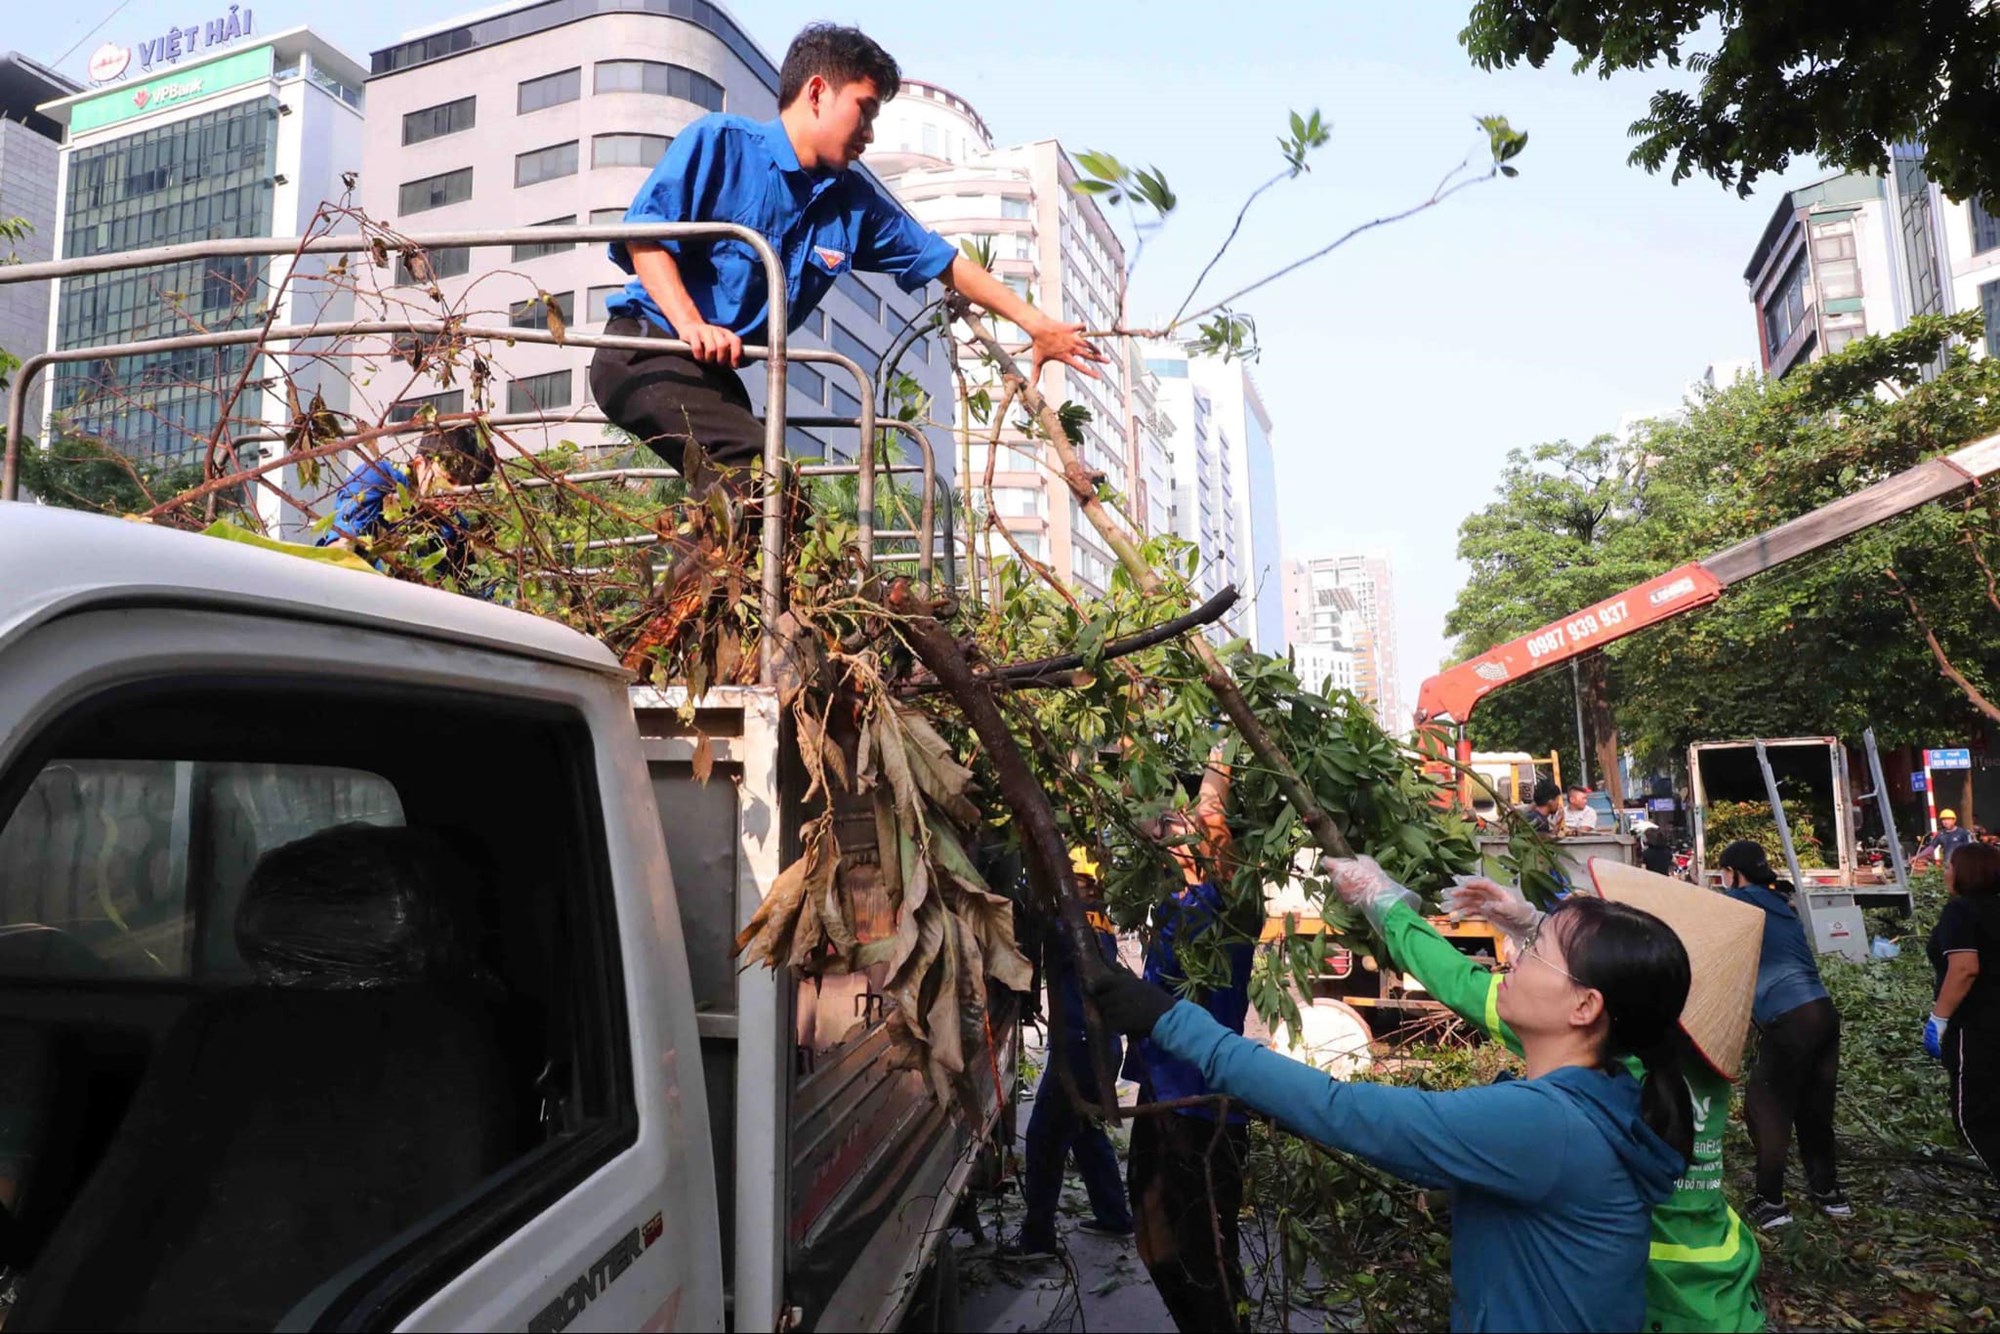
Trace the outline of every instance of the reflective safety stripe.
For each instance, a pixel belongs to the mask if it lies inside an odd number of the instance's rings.
[[[1497,994],[1500,980],[1496,977],[1489,977],[1484,1016],[1484,1024],[1489,1037],[1499,1040],[1501,1032],[1501,1023],[1497,1011]]]
[[[1652,1262],[1690,1263],[1717,1263],[1734,1258],[1742,1247],[1742,1222],[1733,1209],[1725,1206],[1730,1225],[1728,1236],[1724,1241],[1713,1246],[1693,1247],[1657,1242],[1650,1245],[1650,1258]]]

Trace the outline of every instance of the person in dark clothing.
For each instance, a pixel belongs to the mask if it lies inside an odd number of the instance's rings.
[[[489,479],[495,466],[493,452],[469,423],[424,434],[408,467],[385,460],[366,463],[337,491],[329,527],[316,540],[318,547],[337,546],[353,551],[388,573],[418,573],[434,553],[442,553],[434,570],[462,584],[469,569],[471,553],[466,520],[433,498],[450,487],[479,485]],[[370,548],[394,544],[400,557],[393,568]],[[392,502],[407,501],[393,519],[389,517]]]
[[[1561,788],[1551,780],[1542,779],[1537,781],[1533,790],[1531,808],[1528,818],[1532,826],[1538,831],[1552,834],[1560,831],[1560,813],[1563,802],[1563,794]]]
[[[1674,859],[1673,850],[1664,830],[1657,825],[1647,822],[1642,832],[1641,862],[1645,869],[1656,874],[1672,876],[1674,871]]]
[[[1050,1010],[1050,1061],[1036,1090],[1026,1134],[1023,1192],[1025,1212],[1018,1238],[997,1253],[1002,1260],[1037,1260],[1055,1257],[1059,1240],[1056,1221],[1066,1159],[1073,1158],[1094,1212],[1079,1228],[1108,1237],[1131,1237],[1134,1226],[1114,1148],[1103,1125],[1091,1119],[1075,1099],[1094,1104],[1100,1096],[1083,1010],[1083,995],[1069,938],[1060,920],[1050,920],[1043,933],[1043,955]],[[1113,925],[1101,908],[1097,864],[1086,848],[1072,849],[1072,866],[1096,935],[1100,955],[1108,964],[1117,962],[1117,943]],[[1117,1039],[1112,1039],[1111,1068],[1116,1068],[1120,1053]],[[1063,1085],[1062,1069],[1068,1069],[1075,1096]]]
[[[1757,1197],[1748,1212],[1751,1222],[1769,1232],[1794,1221],[1784,1199],[1784,1174],[1795,1127],[1810,1198],[1828,1217],[1847,1218],[1853,1211],[1839,1185],[1834,1125],[1840,1031],[1838,1014],[1820,978],[1813,949],[1790,899],[1795,887],[1777,877],[1762,846],[1742,839],[1725,848],[1720,859],[1723,887],[1730,897],[1763,909],[1765,918],[1753,1019],[1760,1036],[1757,1060],[1745,1096],[1745,1114],[1756,1155]]]
[[[1927,955],[1937,977],[1937,992],[1923,1033],[1926,1050],[1946,1066],[1953,1122],[1986,1169],[2000,1182],[2000,848],[1977,843],[1960,849],[1946,862],[1945,877],[1950,896],[1927,942]]]
[[[1247,1115],[1236,1107],[1194,1103],[1163,1114],[1143,1115],[1133,1119],[1127,1182],[1135,1215],[1139,1253],[1177,1328],[1185,1332],[1248,1329],[1237,1305],[1246,1295],[1238,1227],[1249,1148]],[[1184,881],[1153,913],[1153,938],[1145,960],[1144,981],[1170,995],[1187,983],[1178,949],[1188,941],[1211,930],[1224,931],[1229,984],[1196,989],[1191,999],[1225,1030],[1240,1034],[1245,1026],[1255,930],[1230,920],[1226,901],[1231,837],[1225,813],[1231,777],[1220,745],[1212,752],[1193,806],[1164,816],[1152,832],[1170,850]],[[1129,1045],[1125,1074],[1138,1082],[1140,1103],[1205,1097],[1215,1092],[1197,1065],[1144,1038]]]
[[[907,293],[937,280],[980,307],[1017,325],[1032,342],[1031,382],[1051,360],[1094,379],[1106,357],[1083,337],[1084,324],[1060,322],[1029,302],[938,234],[918,224],[867,176],[851,169],[873,139],[872,122],[901,86],[895,59],[858,29],[815,23],[795,37],[778,72],[778,118],[764,123],[728,112],[708,115],[679,131],[624,215],[629,223],[732,223],[768,237],[784,269],[786,323],[795,332],[835,286],[858,270],[889,275]],[[737,373],[746,345],[771,339],[769,278],[755,251],[741,239],[613,242],[609,258],[632,280],[606,303],[608,335],[663,340],[658,349],[599,349],[590,366],[591,392],[607,416],[685,475],[685,446],[693,440],[720,469],[724,486],[741,494],[749,466],[762,457],[765,430]]]

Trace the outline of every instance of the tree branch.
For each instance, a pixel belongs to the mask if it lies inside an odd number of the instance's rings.
[[[1980,711],[1995,722],[2000,722],[2000,709],[1991,702],[1952,664],[1930,624],[1913,597],[1891,567],[1884,572],[1901,596],[1912,617],[1917,623],[1942,674],[1960,688],[1968,700]]]

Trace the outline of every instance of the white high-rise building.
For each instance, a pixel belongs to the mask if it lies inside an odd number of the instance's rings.
[[[918,220],[956,242],[990,256],[992,271],[1031,303],[1096,331],[1116,324],[1125,251],[1095,203],[1073,192],[1078,175],[1063,145],[1050,139],[996,149],[991,132],[972,105],[941,87],[908,79],[877,121],[869,160]],[[1160,531],[1171,510],[1163,401],[1130,345],[1111,346],[1099,380],[1058,365],[1045,368],[1039,388],[1052,403],[1074,402],[1089,411],[1079,453],[1122,500],[1114,509],[1132,531]],[[1052,568],[1058,578],[1092,594],[1106,591],[1115,561],[1035,442],[1013,428],[1011,421],[1001,434],[992,462],[992,503],[1014,544]],[[976,514],[987,511],[988,428],[976,426],[966,466]],[[959,363],[970,393],[986,391],[997,405],[1001,387],[973,355]],[[1025,344],[1023,331],[1002,320],[995,331],[1009,345]],[[1010,547],[1002,540],[987,548],[1005,555]]]
[[[1383,551],[1312,558],[1293,563],[1288,570],[1285,604],[1290,622],[1291,643],[1295,651],[1305,646],[1332,645],[1353,651],[1353,689],[1373,704],[1377,720],[1387,732],[1400,737],[1409,731],[1410,720],[1402,708],[1399,688],[1393,576],[1388,556]]]
[[[1242,598],[1226,621],[1229,635],[1248,638],[1260,652],[1282,653],[1287,641],[1283,596],[1285,576],[1275,502],[1275,469],[1271,445],[1271,421],[1251,376],[1242,361],[1190,356],[1176,343],[1150,343],[1145,348],[1146,366],[1158,379],[1157,397],[1161,413],[1174,424],[1172,463],[1175,485],[1175,533],[1202,549],[1201,588],[1205,595],[1235,583]]]

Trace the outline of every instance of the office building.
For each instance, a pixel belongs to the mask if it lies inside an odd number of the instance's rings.
[[[916,219],[990,259],[994,274],[1040,308],[1097,331],[1115,326],[1125,257],[1119,238],[1093,202],[1072,190],[1079,176],[1064,146],[1051,139],[997,149],[991,132],[971,104],[938,86],[908,79],[876,123],[870,159]],[[1166,447],[1150,382],[1134,385],[1139,361],[1126,340],[1110,340],[1100,380],[1059,365],[1045,369],[1039,388],[1054,403],[1074,402],[1089,411],[1078,453],[1123,500],[1114,510],[1132,532],[1167,513],[1153,486],[1167,477]],[[994,458],[992,506],[1020,549],[1051,566],[1058,578],[1090,594],[1106,591],[1115,561],[1035,442],[1013,427],[1014,413],[999,438]],[[975,514],[986,512],[987,431],[980,429],[968,460]],[[1002,395],[997,379],[973,354],[963,354],[959,365],[971,394],[985,390],[996,404]],[[994,332],[1010,346],[1026,343],[1023,331],[1002,320]],[[989,550],[1005,555],[1010,544],[989,539]]]
[[[1889,172],[1840,174],[1789,192],[1780,199],[1743,274],[1756,312],[1761,367],[1775,377],[1834,352],[1860,337],[1897,331],[1918,315],[1981,311],[1985,319],[1984,352],[2000,353],[2000,200],[1949,201],[1924,173],[1921,147],[1902,146],[1893,151]]]
[[[82,85],[16,52],[0,57],[0,218],[21,218],[28,232],[15,241],[0,240],[0,259],[34,264],[54,258],[56,252],[61,124],[36,110],[39,105],[77,92]],[[51,294],[46,283],[23,283],[0,286],[0,349],[23,361],[48,349]],[[39,429],[48,386],[43,378],[30,387],[25,419],[31,432]],[[13,388],[0,389],[0,414],[8,411]]]
[[[1295,562],[1289,566],[1285,599],[1293,648],[1318,645],[1347,649],[1353,654],[1353,690],[1372,703],[1378,723],[1393,736],[1404,736],[1412,726],[1400,698],[1393,573],[1387,553],[1371,552],[1311,558]]]
[[[226,54],[50,102],[42,111],[69,131],[61,153],[62,256],[73,258],[200,240],[297,236],[330,229],[321,204],[340,198],[360,161],[363,68],[305,27],[235,44]],[[104,440],[136,458],[163,463],[201,459],[229,402],[225,437],[260,435],[264,424],[287,420],[287,380],[306,401],[317,391],[335,409],[345,406],[345,379],[299,347],[273,350],[274,363],[245,370],[251,353],[243,347],[150,354],[62,365],[54,376],[51,409],[55,428]],[[260,321],[275,298],[278,323],[306,324],[347,311],[337,286],[313,280],[324,264],[304,263],[281,293],[271,284],[288,262],[235,257],[67,279],[57,289],[53,345],[70,349],[245,327]]]
[[[415,31],[372,55],[362,199],[366,214],[405,233],[618,222],[675,134],[702,116],[719,110],[764,121],[777,115],[778,66],[723,10],[701,0],[536,0]],[[600,244],[445,250],[430,259],[443,305],[472,324],[545,328],[544,299],[554,302],[568,330],[598,333],[607,320],[606,302],[628,281]],[[394,418],[410,416],[426,404],[442,412],[474,410],[536,414],[549,424],[508,428],[514,443],[532,451],[565,439],[590,447],[615,438],[603,427],[566,421],[589,405],[588,348],[519,344],[483,349],[495,371],[483,404],[472,401],[462,369],[450,385],[405,365],[380,376],[372,407]],[[842,351],[875,377],[890,344],[941,289],[905,294],[888,277],[860,273],[842,278],[791,344]],[[853,417],[860,409],[850,375],[797,362],[789,370],[788,414]],[[897,365],[931,396],[942,421],[952,401],[948,364],[935,338],[925,337]],[[853,459],[858,432],[794,425],[788,439],[794,455]],[[403,267],[387,300],[417,318],[437,317],[426,283]],[[757,412],[763,412],[765,378],[753,363],[742,374]],[[934,431],[939,469],[948,479],[952,465],[949,431]]]

